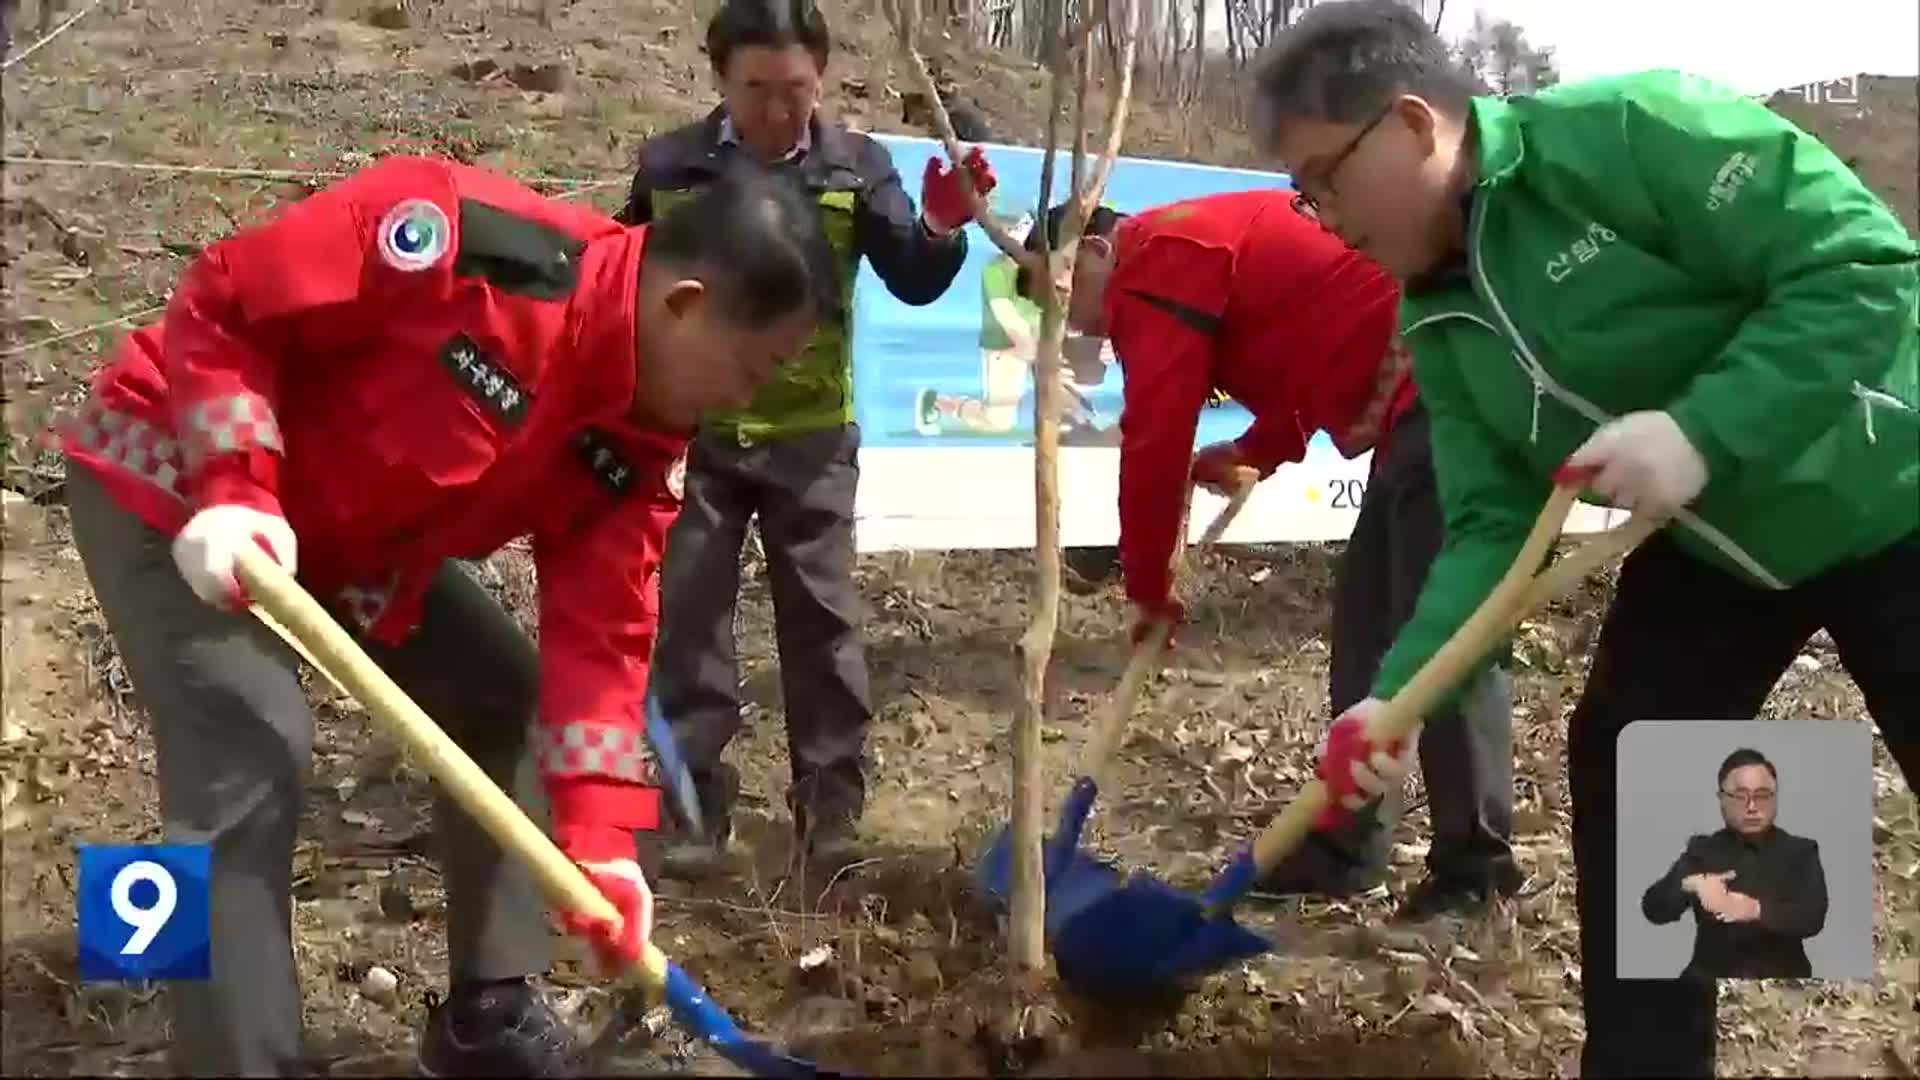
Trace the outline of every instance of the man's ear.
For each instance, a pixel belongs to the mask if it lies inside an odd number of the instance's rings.
[[[674,282],[663,294],[662,301],[668,312],[676,318],[684,318],[706,299],[708,292],[708,286],[698,279],[686,278]]]
[[[1393,109],[1402,123],[1413,133],[1423,157],[1434,153],[1440,138],[1443,118],[1430,102],[1418,95],[1404,94],[1395,101]]]

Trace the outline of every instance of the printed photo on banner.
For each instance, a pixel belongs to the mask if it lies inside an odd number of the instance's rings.
[[[1623,730],[1618,740],[1617,925],[1619,976],[1626,979],[1692,978],[1869,980],[1873,974],[1873,803],[1872,730],[1860,721],[1639,721]]]

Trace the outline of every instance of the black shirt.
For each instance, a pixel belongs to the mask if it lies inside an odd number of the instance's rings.
[[[1724,828],[1711,834],[1693,836],[1668,872],[1644,892],[1642,912],[1654,925],[1673,923],[1690,909],[1695,913],[1696,933],[1692,957],[1682,975],[1712,978],[1808,978],[1813,973],[1802,942],[1823,930],[1829,900],[1817,842],[1775,827],[1753,838]],[[1762,906],[1760,919],[1745,923],[1723,923],[1702,908],[1698,898],[1681,890],[1681,880],[1696,873],[1720,873],[1730,870],[1736,872],[1726,883],[1728,890],[1753,897]]]

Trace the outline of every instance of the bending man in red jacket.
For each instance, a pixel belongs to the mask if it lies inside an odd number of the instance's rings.
[[[361,632],[371,655],[524,806],[548,795],[555,838],[624,913],[624,933],[562,915],[609,964],[633,961],[651,929],[651,895],[636,862],[634,831],[656,828],[659,798],[642,720],[663,532],[676,512],[687,431],[704,410],[740,406],[811,335],[816,315],[812,268],[824,249],[809,207],[777,189],[747,181],[714,187],[656,225],[630,230],[588,209],[547,200],[506,178],[442,161],[391,157],[206,250],[180,281],[162,323],[129,337],[63,435],[74,541],[153,727],[168,840],[212,844],[212,979],[171,985],[175,1068],[188,1075],[301,1073],[301,1002],[290,938],[290,867],[315,729],[290,651],[248,615],[232,569],[236,549],[258,543]],[[568,1036],[525,980],[550,963],[542,900],[528,874],[449,801],[436,809],[447,890],[451,993],[429,1020],[419,1063],[427,1074],[557,1075],[569,1066]],[[540,589],[538,654],[506,613],[450,560],[483,558],[518,536],[531,536]]]
[[[1189,478],[1224,494],[1237,467],[1252,467],[1264,479],[1282,464],[1302,460],[1311,434],[1324,429],[1346,458],[1369,451],[1395,411],[1412,402],[1406,357],[1395,338],[1398,288],[1376,265],[1294,210],[1290,190],[1259,190],[1194,198],[1129,216],[1101,207],[1092,215],[1071,266],[1057,269],[1073,278],[1068,324],[1075,332],[1109,338],[1123,373],[1119,512],[1121,565],[1128,597],[1136,607],[1135,638],[1158,615],[1180,621],[1185,615],[1171,594],[1171,565]],[[1199,415],[1216,390],[1243,405],[1255,420],[1238,438],[1194,451]],[[1054,207],[1044,228],[1028,232],[1028,250],[1056,241],[1065,207]],[[1021,294],[1035,296],[1031,274],[1021,273]]]

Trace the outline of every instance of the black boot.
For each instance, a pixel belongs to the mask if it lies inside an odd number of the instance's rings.
[[[1381,869],[1367,865],[1364,857],[1350,852],[1319,830],[1309,831],[1299,847],[1253,885],[1249,892],[1256,897],[1281,898],[1295,896],[1313,896],[1330,899],[1343,899],[1364,893],[1378,886],[1385,875]]]
[[[689,835],[685,822],[675,819],[673,832],[664,849],[661,867],[661,875],[685,880],[695,880],[710,876],[723,867],[732,832],[731,816],[740,788],[739,773],[731,766],[721,762],[709,772],[694,775],[693,779],[705,830],[704,838]]]
[[[526,980],[517,980],[457,985],[447,999],[430,1012],[419,1048],[419,1074],[430,1077],[480,1076],[557,1078],[571,1076],[578,1065],[579,1048],[573,1035]]]
[[[1429,923],[1438,920],[1472,920],[1485,915],[1491,908],[1495,900],[1516,895],[1525,884],[1525,874],[1510,858],[1491,860],[1484,868],[1470,874],[1438,875],[1431,872],[1410,890],[1395,913],[1394,921],[1405,924]]]

